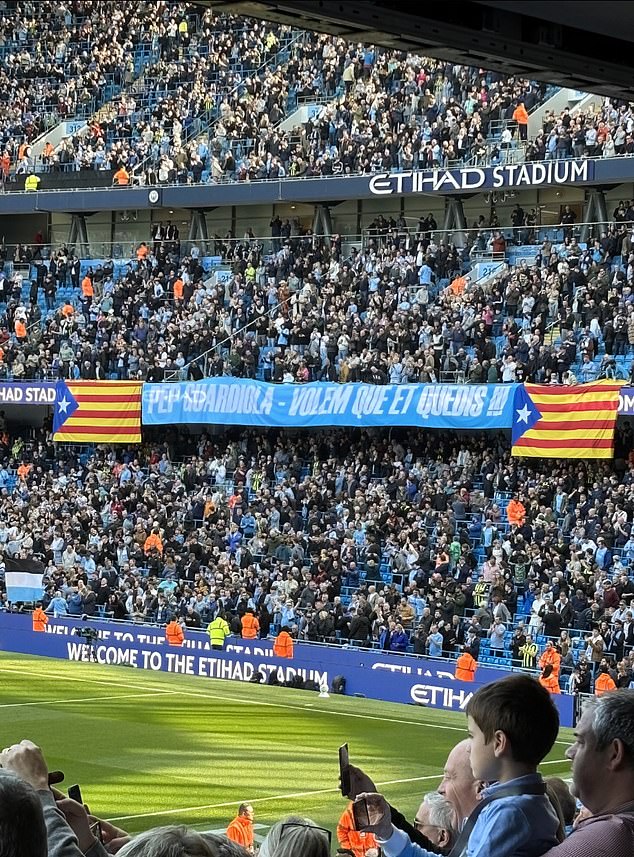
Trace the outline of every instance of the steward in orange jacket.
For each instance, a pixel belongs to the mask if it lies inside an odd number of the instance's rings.
[[[273,645],[273,652],[275,656],[282,658],[287,658],[292,659],[294,652],[294,643],[287,626],[284,626],[280,631]]]
[[[144,543],[144,553],[147,555],[155,548],[161,556],[163,552],[163,543],[160,537],[158,529],[154,529],[150,535],[146,539]]]
[[[44,632],[48,622],[48,618],[40,605],[38,605],[32,613],[32,628],[34,632]]]
[[[364,857],[369,849],[378,849],[378,845],[374,835],[369,832],[363,832],[359,831],[355,828],[354,819],[352,811],[352,801],[343,813],[338,823],[336,832],[338,841],[342,850],[351,851],[357,857]]]
[[[608,670],[600,672],[595,681],[595,695],[598,697],[616,689],[616,685],[607,671]]]
[[[466,647],[464,651],[459,657],[456,662],[455,679],[467,682],[474,682],[475,674],[477,667],[477,662],[473,657],[468,649]]]
[[[251,608],[249,608],[241,620],[241,634],[243,639],[256,639],[260,628],[258,619],[254,616]]]
[[[227,828],[226,834],[227,838],[251,852],[253,852],[254,840],[254,829],[253,825],[254,813],[253,808],[251,804],[241,804],[238,810],[238,815],[230,823]]]
[[[524,506],[518,499],[515,494],[507,506],[507,513],[508,521],[513,525],[521,526],[524,522],[526,515],[526,511]]]
[[[184,635],[183,628],[175,619],[167,624],[165,632],[167,641],[170,646],[182,646],[184,639]]]
[[[552,642],[548,641],[547,645],[538,662],[539,668],[543,670],[548,664],[552,665],[552,671],[555,678],[558,678],[560,670],[561,658],[559,653],[552,644]]]
[[[548,663],[544,668],[542,674],[539,678],[539,683],[544,687],[552,694],[561,694],[561,691],[558,679],[553,670],[552,664]]]

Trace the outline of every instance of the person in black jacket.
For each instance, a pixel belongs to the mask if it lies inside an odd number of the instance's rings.
[[[356,612],[352,619],[350,624],[349,637],[350,642],[358,644],[367,647],[369,643],[371,631],[371,622],[369,617],[363,613],[361,609],[357,608]]]

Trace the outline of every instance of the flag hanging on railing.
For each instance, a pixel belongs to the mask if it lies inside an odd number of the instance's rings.
[[[141,439],[141,399],[142,383],[123,381],[87,381],[67,382],[60,380],[56,385],[53,425],[53,441],[88,444],[103,443],[139,443]]]
[[[37,602],[42,598],[44,593],[43,578],[45,567],[42,562],[32,557],[14,559],[6,556],[4,560],[5,568],[5,585],[7,593],[7,600],[12,603],[23,602]]]
[[[624,382],[600,381],[587,384],[571,386],[518,385],[515,393],[512,429],[512,456],[579,459],[604,459],[613,457],[614,433],[618,414],[619,392]]]

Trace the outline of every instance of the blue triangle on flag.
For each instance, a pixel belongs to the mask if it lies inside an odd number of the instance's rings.
[[[53,421],[53,434],[57,433],[62,427],[68,418],[73,415],[80,406],[70,391],[64,380],[60,380],[56,383],[55,392],[56,394],[55,399]]]
[[[538,422],[542,415],[528,394],[524,385],[520,384],[516,386],[513,408],[512,437],[512,443],[514,444],[530,429]]]

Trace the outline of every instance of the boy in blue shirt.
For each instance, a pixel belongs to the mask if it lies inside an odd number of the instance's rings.
[[[553,746],[558,732],[559,722],[558,712],[549,693],[535,679],[521,675],[515,675],[479,688],[466,707],[471,740],[470,761],[474,779],[488,782],[489,786],[482,791],[480,802],[466,822],[459,838],[451,852],[452,857],[537,857],[558,844],[559,819],[546,795],[545,785],[536,768]],[[391,825],[389,805],[381,795],[361,795],[357,800],[366,799],[370,825],[366,828],[374,833],[386,857],[434,857],[434,853],[412,843],[406,834]]]

